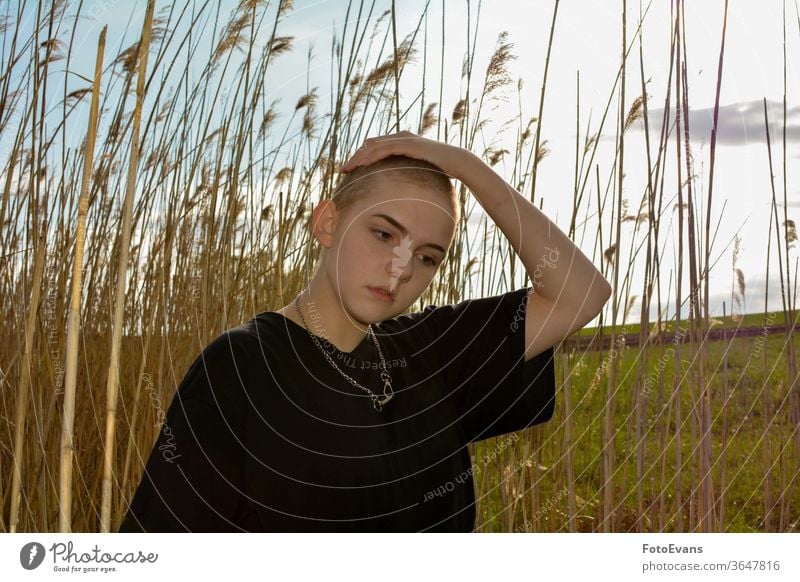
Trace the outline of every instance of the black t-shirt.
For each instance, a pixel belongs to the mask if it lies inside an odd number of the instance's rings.
[[[366,393],[335,370],[304,327],[276,312],[265,312],[215,338],[193,363],[174,396],[140,482],[119,531],[201,532],[380,531],[473,531],[475,520],[474,491],[468,443],[519,430],[551,419],[555,402],[554,348],[524,362],[524,320],[529,287],[503,294],[444,306],[427,306],[423,311],[401,315],[373,326],[391,377],[394,396],[378,413]],[[382,394],[378,353],[369,334],[352,352],[343,353],[328,342],[322,346],[341,370],[376,394]],[[305,318],[322,343],[325,331]]]

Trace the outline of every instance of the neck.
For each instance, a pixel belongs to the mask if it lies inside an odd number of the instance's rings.
[[[301,293],[297,301],[307,328],[313,334],[325,338],[338,349],[343,352],[350,352],[362,342],[367,333],[367,324],[356,320],[350,314],[346,313],[341,303],[328,288],[325,282],[318,277],[314,277],[310,283]],[[297,307],[294,302],[289,306],[295,318],[299,319],[297,312]],[[298,323],[303,325],[302,318]]]

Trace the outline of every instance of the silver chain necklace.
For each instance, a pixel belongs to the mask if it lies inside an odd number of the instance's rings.
[[[385,360],[371,325],[368,325],[367,333],[371,336],[378,352],[381,362],[381,370],[380,375],[384,383],[383,390],[383,399],[356,381],[339,368],[322,346],[317,338],[308,327],[299,306],[299,301],[300,293],[293,301],[303,325],[309,334],[311,338],[332,366],[353,385],[367,392],[376,411],[380,412],[383,406],[391,400],[393,396],[393,391],[391,383],[391,379],[388,373]]]

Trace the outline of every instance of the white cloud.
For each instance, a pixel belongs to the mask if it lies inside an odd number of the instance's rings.
[[[766,142],[764,104],[763,100],[754,100],[720,105],[718,115],[718,124],[717,143],[721,145],[743,145]],[[689,120],[690,140],[710,142],[714,116],[714,107],[695,108],[689,107]],[[782,102],[767,100],[767,113],[770,125],[770,138],[774,148],[782,137]],[[787,107],[786,130],[787,143],[800,141],[800,107]],[[651,127],[655,126],[660,127],[664,113],[664,108],[648,110]],[[635,123],[632,129],[642,130],[642,123]],[[670,115],[672,125],[674,125],[675,111],[671,110]]]

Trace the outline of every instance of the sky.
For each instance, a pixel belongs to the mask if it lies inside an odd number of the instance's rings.
[[[731,261],[734,235],[742,238],[738,264],[746,278],[745,312],[763,311],[771,190],[764,118],[764,99],[770,120],[773,172],[780,217],[783,221],[782,107],[783,97],[783,1],[729,0],[711,216],[713,239],[710,280],[712,316],[722,316],[722,300],[730,314],[732,277]],[[559,3],[542,120],[542,137],[551,151],[538,168],[536,203],[563,231],[568,228],[572,202],[576,131],[576,78],[579,73],[581,138],[596,131],[620,65],[622,1],[563,0]],[[430,0],[427,27],[427,86],[438,89],[440,61],[445,61],[443,112],[450,112],[464,90],[461,69],[465,52],[468,11],[473,28],[477,21],[475,72],[477,87],[500,32],[507,31],[516,59],[509,64],[511,78],[524,81],[519,98],[510,90],[508,102],[496,102],[492,116],[498,123],[486,129],[487,140],[502,148],[514,134],[492,133],[520,113],[525,121],[538,113],[540,91],[554,4],[553,0]],[[691,144],[697,178],[694,184],[698,218],[705,221],[711,135],[725,0],[687,0],[685,18]],[[330,35],[343,29],[347,2],[336,0],[296,0],[294,8],[279,28],[278,35],[294,36],[294,50],[277,61],[267,80],[268,92],[290,111],[309,86],[320,86],[320,107],[328,103]],[[643,64],[648,84],[651,137],[654,141],[660,127],[669,69],[670,1],[627,2],[628,43],[633,42],[642,14]],[[141,27],[145,2],[129,0],[91,0],[75,35],[80,45],[74,68],[90,77],[99,29],[108,24],[107,63],[134,41]],[[800,200],[796,177],[799,105],[797,100],[800,21],[794,3],[786,2],[787,100],[787,180],[788,218],[796,220]],[[634,213],[646,191],[647,173],[643,124],[638,120],[625,135],[624,195]],[[662,236],[668,241],[662,261],[662,297],[670,296],[669,318],[674,315],[674,290],[667,289],[677,247],[677,211],[666,210],[661,220]],[[615,105],[611,107],[596,161],[603,186],[610,177],[614,148]],[[398,4],[398,40],[415,27],[426,0],[405,0]],[[626,109],[641,92],[639,44],[637,39],[627,62]],[[400,84],[402,99],[413,99],[422,85],[422,51],[407,69]],[[590,215],[579,228],[577,243],[598,266],[602,249],[593,248],[597,218]],[[773,235],[767,309],[776,310],[782,307]],[[671,162],[665,177],[665,206],[677,193],[673,134],[670,149]],[[627,263],[633,223],[625,223],[622,236],[623,262]],[[641,295],[643,268],[633,270],[633,294]],[[227,20],[236,3],[222,2],[221,21]],[[497,173],[508,175],[512,168],[508,160],[495,166]],[[376,14],[392,6],[388,0],[377,1]],[[633,306],[632,319],[638,319],[639,300]],[[203,22],[200,30],[208,33],[213,23]],[[306,60],[310,49],[314,54],[310,68]],[[689,289],[684,273],[683,297]],[[610,224],[603,225],[604,233],[612,233]],[[798,251],[790,249],[792,263]],[[443,43],[442,9],[445,16]],[[157,2],[157,11],[167,3]]]

